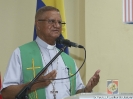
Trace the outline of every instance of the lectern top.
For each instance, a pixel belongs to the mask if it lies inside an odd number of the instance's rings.
[[[99,93],[79,93],[81,94],[77,94],[63,99],[133,99],[133,93],[125,93],[113,94]]]

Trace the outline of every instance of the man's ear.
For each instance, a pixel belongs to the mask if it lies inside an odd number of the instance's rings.
[[[40,25],[38,21],[35,21],[35,26],[37,30],[40,30]]]

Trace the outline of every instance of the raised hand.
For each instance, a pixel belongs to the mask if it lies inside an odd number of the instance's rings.
[[[94,87],[98,84],[100,77],[99,75],[100,71],[101,70],[97,70],[94,74],[90,79],[87,84],[84,90],[86,92],[91,92]]]

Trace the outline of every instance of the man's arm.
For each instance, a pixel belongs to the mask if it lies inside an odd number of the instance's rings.
[[[88,82],[88,83],[85,88],[78,90],[77,90],[76,94],[81,93],[92,92],[92,89],[98,84],[100,77],[99,75],[100,71],[101,70],[97,70],[94,74],[90,79]]]
[[[1,90],[3,91],[1,91],[2,97],[4,99],[15,99],[15,97],[20,90],[28,84],[23,84],[21,85],[12,85],[7,87]]]
[[[3,99],[15,99],[15,97],[21,90],[22,89],[29,84],[27,82],[26,84],[16,85],[11,85],[3,89],[2,90],[1,92]],[[37,83],[32,86],[28,93],[35,91],[36,89],[43,88],[47,86],[51,83],[51,80],[44,80],[47,79],[55,79],[57,73],[54,69],[53,71],[49,73],[45,76],[41,75],[38,80],[40,80],[44,82]]]
[[[86,91],[86,86],[85,88],[78,90],[77,90],[76,94],[81,93],[91,93],[92,91],[93,90],[88,91],[87,89]]]

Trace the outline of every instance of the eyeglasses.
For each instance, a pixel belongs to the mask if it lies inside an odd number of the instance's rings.
[[[61,21],[57,21],[53,19],[46,19],[48,20],[44,19],[40,19],[37,21],[46,21],[50,24],[52,25],[57,23],[61,26],[63,26],[67,23]]]

